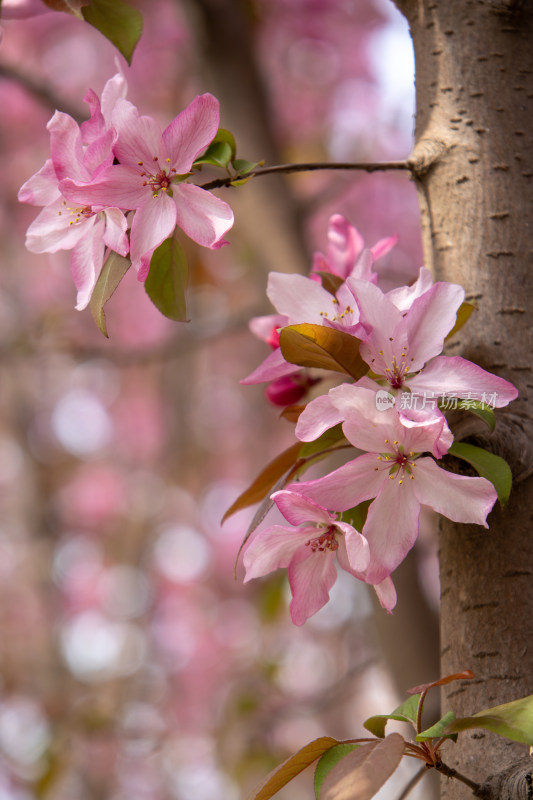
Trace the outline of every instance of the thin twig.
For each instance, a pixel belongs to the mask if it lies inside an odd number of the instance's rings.
[[[450,778],[453,778],[461,782],[470,788],[474,793],[479,791],[481,787],[480,784],[476,783],[452,768],[442,762],[438,762],[435,766],[435,769],[440,773]]]
[[[14,66],[3,63],[0,66],[0,77],[17,83],[25,89],[28,93],[32,95],[43,105],[52,111],[59,110],[70,115],[79,123],[87,116],[80,108],[71,104],[70,102],[54,92],[47,83],[38,80],[26,73],[20,71]]]
[[[387,162],[366,163],[362,162],[309,162],[277,165],[259,168],[247,173],[213,180],[204,184],[200,184],[200,188],[207,190],[231,185],[232,181],[248,178],[277,173],[290,174],[288,173],[332,170],[349,171],[357,170],[371,173],[375,172],[395,170],[411,170],[407,161],[391,161]]]
[[[424,775],[427,774],[428,768],[427,766],[423,766],[410,780],[406,785],[397,800],[404,800],[416,786]]]

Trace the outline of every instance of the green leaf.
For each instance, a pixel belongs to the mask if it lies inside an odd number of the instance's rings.
[[[370,800],[379,790],[397,768],[404,753],[405,741],[401,735],[393,733],[384,740],[374,743],[363,745],[344,756],[340,761],[325,777],[321,787],[320,800]]]
[[[482,419],[488,426],[491,431],[494,431],[496,422],[494,410],[491,406],[481,401],[464,399],[458,401],[457,408],[460,409],[470,411]]]
[[[475,309],[475,305],[465,300],[459,308],[457,313],[455,325],[450,331],[445,338],[445,341],[452,337],[455,333],[461,329],[467,321]]]
[[[472,728],[481,728],[518,742],[533,746],[533,695],[478,712],[472,716],[454,720],[448,727],[448,731],[458,732]]]
[[[479,447],[467,443],[457,442],[452,445],[448,452],[472,465],[480,476],[484,477],[492,483],[498,495],[499,501],[502,507],[507,503],[510,494],[512,482],[512,475],[510,467],[504,459]]]
[[[376,715],[371,717],[364,722],[364,727],[372,733],[382,739],[385,737],[385,727],[388,720],[395,720],[409,723],[416,729],[416,722],[420,695],[416,694],[411,696],[396,708],[391,714],[385,715]]]
[[[161,244],[154,252],[151,259],[149,272],[145,282],[145,290],[154,304],[163,315],[173,320],[182,322],[187,321],[186,312],[185,292],[188,276],[188,269],[185,255],[181,246],[174,237],[170,237]]]
[[[225,142],[216,142],[211,143],[203,155],[196,159],[193,166],[198,167],[204,165],[209,165],[226,169],[231,161],[232,153],[231,146]]]
[[[322,755],[315,769],[314,784],[316,798],[319,800],[321,787],[327,775],[339,762],[343,758],[359,746],[356,744],[338,744]]]
[[[96,324],[101,332],[108,338],[104,306],[112,295],[125,275],[131,264],[130,260],[113,251],[111,251],[103,266],[92,293],[89,305],[91,312]]]
[[[239,175],[244,175],[255,170],[256,168],[264,165],[264,160],[254,162],[243,159],[233,159],[232,164],[233,167]]]
[[[435,738],[449,738],[456,742],[457,737],[457,733],[447,733],[449,724],[456,718],[452,710],[446,714],[437,722],[432,726],[416,736],[415,741],[423,741]]]
[[[267,776],[258,788],[249,796],[249,800],[268,800],[295,777],[332,747],[338,744],[338,740],[331,737],[321,737],[311,742],[289,758]]]
[[[317,439],[311,442],[304,443],[301,448],[300,453],[300,457],[305,458],[309,457],[336,444],[345,439],[341,424],[339,424],[326,431]]]
[[[280,346],[282,354],[286,361],[300,366],[332,370],[346,374],[357,380],[368,372],[368,365],[364,362],[359,354],[359,348],[360,340],[343,331],[324,326],[304,323],[283,328],[280,333]]]
[[[131,65],[133,53],[142,33],[143,23],[142,15],[138,10],[122,0],[91,0],[90,5],[85,6],[81,9],[84,19],[103,34],[114,45]]]

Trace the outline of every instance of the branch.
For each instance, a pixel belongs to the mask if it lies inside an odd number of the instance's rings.
[[[35,79],[31,76],[25,73],[20,72],[17,68],[4,63],[0,65],[0,77],[17,83],[21,86],[44,106],[50,108],[51,111],[58,110],[62,111],[68,114],[79,123],[86,117],[80,108],[74,106],[54,92],[47,83]]]
[[[456,779],[470,788],[474,794],[474,795],[480,797],[479,792],[481,788],[480,784],[474,782],[454,769],[448,766],[442,762],[438,762],[435,766],[436,770],[447,777]]]
[[[341,170],[345,171],[354,170],[365,171],[369,173],[396,170],[402,170],[411,171],[411,167],[407,161],[393,161],[389,162],[366,163],[362,162],[312,162],[276,165],[257,169],[241,175],[229,176],[225,178],[216,179],[204,184],[200,184],[200,188],[207,190],[231,185],[233,181],[270,174],[281,173],[309,172],[323,170]]]

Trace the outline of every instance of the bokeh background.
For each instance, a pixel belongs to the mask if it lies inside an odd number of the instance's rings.
[[[270,459],[294,442],[293,428],[265,398],[264,387],[238,384],[267,354],[267,348],[247,331],[250,316],[272,312],[264,293],[269,270],[308,273],[314,250],[325,251],[328,216],[341,212],[359,229],[368,245],[397,232],[399,243],[378,265],[383,287],[411,281],[422,263],[416,191],[405,173],[326,172],[258,178],[242,187],[218,192],[234,208],[236,220],[226,248],[210,253],[181,238],[191,264],[187,325],[170,322],[158,313],[130,271],[107,306],[109,341],[97,331],[89,311],[77,312],[67,253],[36,256],[24,250],[24,235],[37,210],[17,203],[17,189],[49,157],[46,123],[56,108],[83,119],[88,115],[82,99],[89,86],[99,93],[120,64],[128,80],[130,100],[165,126],[196,94],[211,90],[221,101],[221,124],[236,135],[239,156],[272,164],[293,161],[380,161],[407,158],[412,140],[414,90],[411,45],[406,25],[390,0],[135,0],[144,17],[144,32],[130,68],[98,31],[69,15],[51,12],[30,19],[1,21],[0,64],[1,251],[0,301],[0,800],[241,800],[277,762],[316,736],[360,736],[367,715],[391,712],[409,686],[436,678],[438,578],[431,520],[425,522],[417,548],[398,573],[399,604],[392,621],[376,606],[366,586],[341,573],[328,606],[299,629],[289,622],[287,578],[281,574],[243,585],[241,564],[234,579],[234,562],[254,509],[241,511],[221,526],[221,515]],[[310,773],[279,796],[299,800],[313,796]],[[381,792],[382,800],[398,798],[409,769]],[[428,786],[411,797],[430,797]]]

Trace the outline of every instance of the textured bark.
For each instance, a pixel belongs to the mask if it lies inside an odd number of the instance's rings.
[[[444,687],[443,708],[464,715],[533,693],[533,558],[531,548],[532,498],[532,416],[529,398],[533,389],[531,315],[533,311],[532,231],[533,207],[533,127],[533,3],[529,0],[400,0],[396,3],[408,18],[415,47],[417,96],[416,144],[411,159],[419,192],[423,218],[426,260],[438,279],[461,283],[479,308],[453,344],[451,354],[460,354],[515,383],[521,394],[509,409],[497,412],[498,424],[493,436],[483,435],[483,444],[508,459],[517,480],[507,509],[495,509],[489,518],[490,530],[445,522],[441,524],[442,674],[472,668],[477,679]],[[454,749],[447,744],[443,760],[480,784],[524,755],[528,748],[491,734],[475,731],[463,733]],[[441,796],[453,800],[472,797],[469,788],[445,778]],[[460,435],[479,441],[477,425],[466,425]],[[520,794],[501,794],[502,798],[532,796],[525,777]]]

